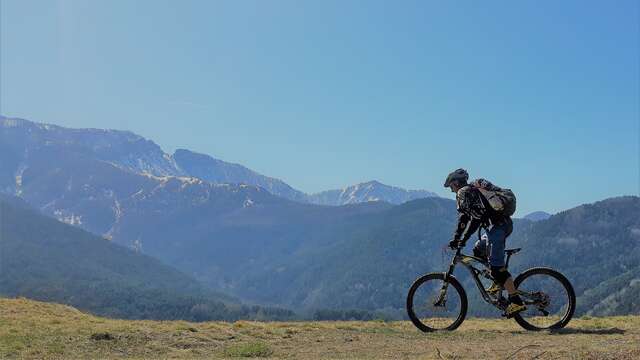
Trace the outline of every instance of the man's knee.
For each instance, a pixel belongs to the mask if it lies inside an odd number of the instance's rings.
[[[507,269],[503,266],[491,266],[491,274],[497,284],[502,285],[504,284],[507,279],[511,277],[511,275]]]

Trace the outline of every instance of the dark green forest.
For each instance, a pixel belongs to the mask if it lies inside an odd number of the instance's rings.
[[[3,197],[0,201],[0,295],[7,297],[24,297],[67,304],[102,316],[132,319],[181,319],[194,321],[252,319],[268,320],[293,318],[293,312],[283,309],[244,305],[234,298],[207,290],[192,278],[148,256],[139,254],[82,230],[62,223],[31,210],[18,199]]]
[[[416,200],[399,206],[355,206],[343,208],[340,216],[316,218],[327,209],[294,205],[300,211],[286,215],[269,211],[270,221],[265,223],[261,209],[253,209],[243,224],[233,221],[217,225],[218,241],[192,243],[192,251],[200,251],[195,260],[217,249],[236,271],[219,270],[234,287],[233,295],[256,304],[273,304],[269,307],[242,304],[239,300],[208,289],[187,274],[198,268],[198,260],[179,272],[153,258],[114,244],[102,238],[36,213],[18,199],[5,198],[2,202],[0,256],[0,292],[5,296],[21,296],[69,304],[100,315],[138,319],[234,320],[239,319],[277,320],[300,318],[322,320],[336,319],[359,320],[403,318],[406,291],[414,279],[427,272],[444,270],[452,254],[443,249],[454,225],[455,211],[452,201],[438,198]],[[577,314],[610,315],[639,313],[640,275],[640,198],[620,197],[582,206],[562,212],[542,221],[516,220],[514,234],[508,239],[508,247],[522,247],[523,251],[512,259],[511,270],[514,275],[532,266],[550,266],[564,273],[574,285],[578,298]],[[482,303],[463,268],[455,273],[464,283],[470,298],[471,314],[478,316],[498,316],[497,311]],[[255,245],[248,252],[243,249],[248,244]],[[161,240],[154,249],[163,249]]]
[[[402,313],[406,292],[413,280],[423,273],[434,271],[444,271],[453,254],[443,249],[451,234],[456,216],[453,201],[442,199],[423,199],[410,202],[384,211],[352,217],[333,227],[334,231],[329,236],[333,242],[325,246],[302,248],[292,256],[274,260],[268,271],[247,275],[241,280],[243,292],[237,295],[252,298],[277,300],[289,306],[318,307],[338,309],[364,309],[398,315]],[[562,272],[571,280],[578,296],[578,314],[603,315],[640,313],[640,305],[637,299],[640,283],[640,197],[620,197],[582,206],[559,213],[544,221],[515,220],[514,234],[508,239],[507,247],[522,247],[523,251],[513,257],[510,268],[514,275],[533,266],[549,266]],[[472,314],[485,316],[497,315],[495,310],[482,303],[465,270],[461,268],[455,273],[464,282],[470,297]],[[476,238],[471,238],[466,248],[469,253]]]

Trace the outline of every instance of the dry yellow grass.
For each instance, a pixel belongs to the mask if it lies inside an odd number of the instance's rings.
[[[258,357],[307,359],[346,359],[351,358],[374,359],[535,359],[640,359],[640,316],[576,319],[561,333],[534,333],[525,331],[511,320],[468,319],[456,332],[423,334],[407,322],[248,322],[224,323],[220,322],[190,323],[182,321],[134,321],[106,319],[83,313],[71,307],[22,299],[0,299],[0,358],[71,358],[140,358],[144,359]]]

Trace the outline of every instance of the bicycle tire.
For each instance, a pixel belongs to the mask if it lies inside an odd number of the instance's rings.
[[[460,298],[460,311],[458,316],[454,322],[446,328],[440,329],[433,328],[426,325],[417,317],[413,309],[413,298],[418,288],[423,284],[431,280],[440,280],[444,281],[444,273],[429,273],[416,279],[409,290],[407,297],[406,304],[408,315],[413,324],[420,330],[424,332],[445,331],[452,331],[459,327],[465,319],[468,305],[466,292],[457,279],[451,275],[449,277],[448,283],[456,289]]]
[[[560,282],[567,292],[569,299],[568,309],[560,320],[552,325],[544,328],[538,327],[528,322],[519,314],[514,315],[514,320],[523,328],[530,331],[555,330],[564,328],[572,318],[575,311],[576,303],[576,299],[575,292],[569,280],[559,272],[553,269],[545,267],[536,267],[527,270],[517,276],[514,282],[515,287],[518,288],[525,279],[533,275],[547,275],[554,278]]]

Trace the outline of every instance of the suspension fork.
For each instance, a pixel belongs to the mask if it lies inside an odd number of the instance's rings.
[[[462,248],[458,248],[454,256],[448,269],[444,274],[444,281],[439,294],[438,298],[434,304],[436,306],[445,306],[445,300],[449,282],[449,278],[452,274],[454,270],[459,256]]]
[[[458,260],[459,256],[461,252],[461,248],[458,248],[452,260],[447,272],[445,274],[445,283],[448,283],[449,278],[452,274],[455,268],[455,266]]]

